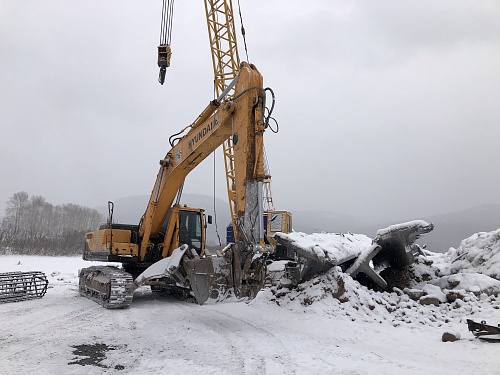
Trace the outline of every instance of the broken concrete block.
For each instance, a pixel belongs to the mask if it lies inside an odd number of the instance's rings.
[[[419,299],[419,303],[422,305],[430,305],[439,306],[440,302],[441,301],[437,298],[433,296],[427,296],[424,296]]]
[[[460,333],[456,332],[452,333],[453,332],[444,332],[442,336],[442,341],[445,342],[453,342],[461,339]]]
[[[466,292],[463,290],[446,290],[446,297],[448,302],[454,302],[458,299],[463,300],[465,297],[466,296]]]
[[[417,301],[426,294],[423,290],[418,289],[414,289],[404,288],[404,293],[408,295],[412,300]]]

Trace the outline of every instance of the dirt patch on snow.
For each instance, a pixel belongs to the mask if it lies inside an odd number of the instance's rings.
[[[77,359],[72,362],[67,363],[70,364],[75,364],[83,366],[90,365],[103,368],[112,368],[116,370],[123,370],[125,367],[121,365],[109,366],[102,363],[106,358],[106,352],[117,349],[117,347],[111,346],[104,344],[98,343],[93,344],[85,344],[73,346],[73,354],[81,358]]]

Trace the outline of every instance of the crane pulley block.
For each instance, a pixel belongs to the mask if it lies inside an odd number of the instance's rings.
[[[166,44],[162,44],[158,46],[158,65],[160,69],[159,78],[159,82],[163,85],[165,79],[166,73],[166,68],[170,66],[170,62],[171,56],[172,54],[170,45]]]

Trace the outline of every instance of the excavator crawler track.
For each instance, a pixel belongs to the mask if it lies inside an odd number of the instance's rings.
[[[130,291],[133,281],[132,275],[121,269],[109,266],[94,266],[82,269],[79,271],[79,291],[80,295],[93,300],[108,309],[119,309],[128,308],[132,301],[133,295]]]
[[[0,273],[0,303],[12,302],[16,302],[31,299],[40,298],[44,296],[47,290],[48,282],[46,275],[42,272],[36,271],[32,271],[28,272],[16,272]]]

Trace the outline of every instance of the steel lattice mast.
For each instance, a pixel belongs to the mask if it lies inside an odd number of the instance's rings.
[[[216,97],[220,96],[237,76],[240,64],[240,60],[238,52],[233,9],[232,0],[205,0],[206,17],[213,65],[215,90]],[[234,160],[233,143],[231,137],[224,142],[223,147],[224,161],[225,165],[227,189],[231,215],[233,222],[236,217],[236,211],[235,167]],[[264,192],[265,200],[268,209],[274,209],[272,202],[270,186],[270,179],[264,180]],[[234,88],[232,88],[227,96],[229,98],[233,96]]]
[[[219,97],[226,89],[231,82],[236,78],[240,65],[235,28],[233,8],[231,0],[205,0],[206,17],[213,65],[215,90],[216,97]],[[233,146],[232,139],[230,138],[223,143],[223,149],[228,196],[232,223],[236,217],[236,205],[235,170]],[[234,93],[234,88],[229,92],[228,97],[232,97]]]

